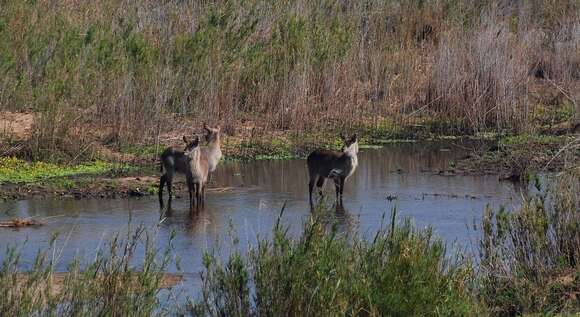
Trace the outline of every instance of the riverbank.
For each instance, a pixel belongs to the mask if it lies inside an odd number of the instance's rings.
[[[97,160],[78,164],[57,164],[41,162],[29,162],[15,158],[6,157],[0,160],[0,186],[2,199],[45,198],[49,197],[68,198],[112,198],[148,196],[156,193],[158,186],[158,154],[165,146],[157,145],[137,145],[122,147],[116,152],[108,148],[110,161]],[[407,139],[395,139],[395,134],[375,133],[359,133],[361,151],[368,151],[380,147],[403,143],[414,143],[432,147],[439,147],[441,151],[460,150],[467,154],[457,159],[451,160],[447,167],[435,170],[426,170],[421,172],[451,176],[474,175],[496,175],[501,179],[516,181],[529,181],[536,172],[555,172],[574,167],[580,160],[580,148],[578,135],[536,135],[500,136],[488,134],[467,137],[414,135],[423,139],[409,139],[410,134],[398,134],[399,137],[406,135]],[[285,134],[280,133],[272,136],[224,136],[222,144],[224,155],[224,162],[282,159],[302,159],[314,148],[329,148],[339,150],[341,145],[339,136],[328,133],[323,135],[302,137],[291,133]],[[174,183],[177,195],[183,195],[185,188],[183,180],[179,179]]]

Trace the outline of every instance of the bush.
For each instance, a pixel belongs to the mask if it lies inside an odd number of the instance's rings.
[[[415,230],[408,219],[397,225],[393,219],[390,228],[380,230],[371,242],[340,233],[335,226],[329,227],[321,217],[315,216],[306,224],[302,234],[298,240],[291,239],[283,226],[277,225],[274,229],[272,240],[259,239],[257,246],[249,251],[246,257],[239,253],[231,255],[223,264],[213,255],[207,254],[204,259],[206,270],[203,276],[203,295],[201,300],[192,305],[192,311],[195,315],[228,316],[290,316],[385,315],[406,316],[471,315],[476,309],[469,292],[470,271],[467,267],[446,260],[446,250],[441,240],[434,238],[430,229]]]
[[[20,264],[20,255],[16,248],[7,250],[0,267],[0,315],[7,316],[143,316],[161,313],[158,295],[170,257],[168,251],[160,253],[142,226],[134,230],[130,230],[127,237],[123,239],[118,235],[111,239],[108,250],[100,250],[93,260],[82,265],[79,258],[69,264],[66,274],[56,273],[54,259],[51,249],[39,252],[30,270],[22,273],[18,268]],[[134,267],[134,255],[141,242],[145,242],[144,258],[138,272]]]
[[[483,221],[483,237],[480,243],[480,280],[481,284],[480,297],[489,307],[492,314],[500,316],[509,316],[533,313],[542,313],[579,312],[580,306],[577,295],[580,290],[580,179],[577,175],[567,174],[561,177],[547,193],[527,200],[519,211],[511,213],[502,210],[495,212],[487,209]]]

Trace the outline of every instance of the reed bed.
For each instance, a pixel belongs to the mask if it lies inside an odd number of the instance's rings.
[[[556,104],[571,103],[578,107],[576,92],[580,74],[579,46],[580,5],[574,0],[549,2],[537,1],[511,2],[485,1],[410,1],[376,0],[363,2],[230,0],[210,1],[98,1],[3,1],[0,10],[0,69],[4,75],[0,83],[0,109],[11,111],[29,110],[38,114],[26,155],[35,158],[46,158],[59,151],[68,156],[91,155],[91,142],[98,140],[107,144],[129,144],[156,140],[159,134],[172,129],[179,118],[223,122],[226,131],[233,133],[247,125],[257,125],[266,132],[281,130],[306,131],[364,128],[379,129],[387,124],[403,125],[416,124],[424,119],[436,121],[445,133],[466,133],[486,129],[514,131],[522,130],[538,102],[533,93],[536,79],[555,92]]]

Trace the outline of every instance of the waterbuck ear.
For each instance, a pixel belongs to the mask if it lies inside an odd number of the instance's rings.
[[[199,144],[199,138],[196,134],[196,136],[194,136],[192,143],[195,147],[196,146]]]
[[[345,141],[346,143],[347,139],[346,135],[342,132],[340,134],[340,138],[344,141]]]
[[[183,139],[183,141],[187,144],[189,144],[189,142],[186,136],[184,134]]]
[[[353,135],[351,139],[352,144],[353,143],[357,141],[357,137],[356,133],[354,134]]]

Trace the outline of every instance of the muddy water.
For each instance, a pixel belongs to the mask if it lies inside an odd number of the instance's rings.
[[[56,242],[58,262],[57,269],[63,271],[75,255],[90,257],[116,232],[126,232],[131,218],[131,225],[144,224],[156,233],[157,244],[166,245],[171,233],[175,232],[174,247],[180,258],[181,270],[185,275],[188,287],[194,287],[199,283],[198,274],[202,269],[201,258],[204,250],[219,248],[221,253],[228,253],[233,235],[239,239],[236,248],[244,249],[255,240],[257,235],[268,236],[284,204],[287,204],[282,221],[290,227],[290,234],[298,234],[304,221],[309,216],[306,169],[304,160],[282,161],[261,161],[245,163],[235,162],[221,165],[214,176],[216,186],[231,188],[222,192],[212,192],[208,194],[205,211],[193,219],[188,217],[186,197],[174,199],[172,212],[159,224],[160,212],[156,197],[116,200],[29,200],[0,203],[0,220],[16,217],[32,217],[45,218],[48,224],[40,227],[0,230],[0,262],[7,246],[20,246],[22,254],[22,269],[30,267],[38,249],[47,247],[52,237],[58,235]],[[436,233],[450,243],[456,242],[468,249],[472,248],[477,234],[467,228],[479,219],[486,206],[511,208],[517,205],[522,191],[512,183],[498,181],[498,176],[447,176],[438,172],[447,168],[456,159],[465,155],[471,145],[465,144],[456,145],[431,143],[390,145],[380,149],[361,150],[358,169],[346,183],[344,207],[336,216],[343,230],[357,232],[364,236],[373,234],[380,225],[384,214],[396,208],[399,217],[410,216],[418,227],[432,225]],[[327,196],[331,202],[334,198],[333,184],[326,185]]]

